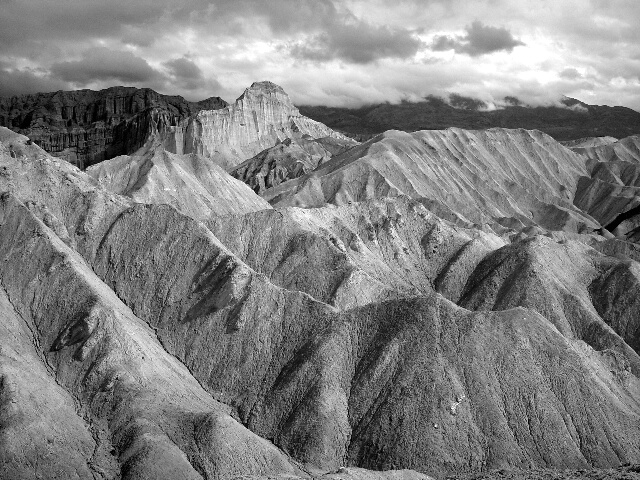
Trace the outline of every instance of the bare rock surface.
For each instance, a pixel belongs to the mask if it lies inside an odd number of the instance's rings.
[[[0,293],[0,406],[0,476],[7,479],[46,478],[93,478],[92,469],[104,469],[114,477],[119,468],[117,462],[108,462],[109,450],[93,455],[97,445],[91,434],[89,425],[76,409],[76,399],[56,382],[55,374],[44,360],[44,354],[36,343],[40,338],[33,335],[32,328],[14,309],[4,289]],[[104,454],[104,465],[100,466],[99,456]]]
[[[328,137],[316,139],[304,137],[294,141],[289,138],[259,153],[252,158],[240,164],[231,171],[231,175],[245,182],[258,194],[285,181],[302,176],[314,170],[333,156],[344,152],[358,144],[353,140]]]
[[[231,476],[303,473],[289,461],[288,457],[268,442],[256,436],[231,417],[229,408],[213,399],[200,385],[183,365],[159,343],[154,331],[132,313],[94,273],[84,259],[64,242],[16,197],[7,193],[1,199],[0,254],[4,262],[0,274],[6,295],[15,312],[0,298],[3,309],[3,327],[15,335],[14,347],[28,351],[24,358],[3,362],[2,405],[2,446],[2,462],[17,475],[9,478],[33,478],[35,468],[45,468],[47,478],[118,478],[227,478]],[[30,355],[34,362],[32,377],[16,378],[14,362],[28,360]],[[43,439],[38,436],[40,431],[59,416],[69,417],[52,428]],[[39,409],[41,426],[28,422],[35,405]],[[12,449],[26,442],[34,451],[12,453]],[[43,393],[27,397],[30,388]],[[81,419],[80,412],[89,419],[90,428]],[[64,409],[78,411],[77,415],[65,413]],[[25,454],[29,456],[21,466],[19,461]],[[54,177],[63,172],[47,171]],[[61,290],[68,292],[68,296],[60,297]],[[3,355],[12,355],[3,347]],[[18,404],[21,397],[30,399]],[[36,351],[29,355],[29,346]],[[70,454],[57,456],[66,450]]]
[[[561,141],[560,143],[565,146],[572,149],[586,148],[591,147],[597,147],[614,143],[618,141],[618,139],[614,137],[608,136],[603,137],[587,137],[571,140]]]
[[[466,131],[457,129],[442,131],[421,131],[410,134],[396,131],[387,132],[337,157],[310,174],[267,190],[263,195],[274,206],[292,205],[310,207],[333,203],[339,205],[350,202],[403,194],[428,201],[432,210],[444,218],[458,220],[469,225],[489,223],[514,229],[536,226],[552,230],[582,231],[597,228],[598,223],[575,207],[572,202],[579,177],[587,174],[584,159],[539,131],[495,129],[483,131]]]
[[[306,292],[321,301],[343,309],[376,301],[437,290],[449,299],[456,299],[471,272],[487,253],[505,245],[505,239],[480,230],[458,227],[435,216],[420,203],[405,196],[341,206],[306,209],[291,207],[245,215],[231,215],[212,218],[206,224],[223,243],[252,268],[269,276],[271,281],[285,288]]]
[[[221,215],[235,213],[239,214],[273,208],[267,202],[257,195],[244,183],[233,178],[213,162],[196,154],[174,154],[167,151],[159,144],[140,149],[135,155],[117,157],[89,168],[86,172],[103,186],[112,192],[129,197],[139,203],[165,203],[194,218],[205,219],[215,215]]]
[[[580,178],[574,199],[575,205],[595,218],[609,231],[620,237],[633,241],[640,241],[640,136],[632,136],[606,145],[583,148],[572,148],[588,158],[587,165],[590,170],[589,175]]]
[[[17,343],[35,363],[32,379],[61,398],[78,401],[59,432],[81,432],[57,449],[76,452],[68,458],[80,478],[301,478],[415,479],[507,468],[611,468],[640,459],[640,385],[637,352],[630,346],[637,332],[637,320],[620,305],[635,305],[638,271],[634,259],[609,256],[577,240],[557,240],[528,231],[508,245],[509,237],[440,219],[428,211],[422,198],[370,196],[368,202],[306,210],[293,208],[214,216],[203,223],[166,204],[144,204],[111,192],[69,163],[51,157],[25,137],[0,129],[0,244],[0,281],[13,310],[0,298],[4,329],[24,328]],[[552,174],[536,184],[550,187],[549,202],[575,187],[574,171],[582,172],[569,151],[565,164],[544,158]],[[34,445],[37,455],[44,456],[38,428],[5,428],[4,386],[0,404],[0,438]],[[342,285],[348,267],[362,279],[366,300],[359,299],[360,288],[343,288],[340,300],[328,286]],[[0,453],[5,464],[22,465],[23,459],[1,441]],[[301,278],[300,286],[294,284],[282,265]],[[623,253],[618,240],[609,240],[606,247]],[[2,339],[2,358],[13,355]],[[572,234],[591,243],[593,236]],[[46,426],[53,413],[40,416]]]
[[[28,137],[49,153],[67,160],[82,168],[119,156],[132,154],[151,141],[159,142],[168,152],[178,154],[197,154],[210,158],[224,168],[229,169],[288,138],[295,139],[301,144],[308,143],[307,138],[320,139],[311,149],[308,144],[305,150],[316,150],[309,155],[316,155],[321,150],[334,153],[344,145],[352,145],[356,142],[318,122],[301,115],[282,88],[270,82],[255,82],[231,106],[217,96],[198,102],[189,102],[181,97],[161,95],[152,90],[126,87],[115,87],[99,91],[84,90],[20,96],[0,99],[0,127],[7,127]]]
[[[637,262],[621,260],[616,261],[579,242],[557,242],[545,237],[537,236],[504,247],[488,255],[480,264],[468,280],[459,303],[463,307],[473,310],[502,310],[519,306],[532,309],[543,315],[567,338],[576,338],[586,342],[598,351],[610,350],[626,358],[627,368],[637,376],[640,371],[640,360],[636,344],[638,339],[637,322],[631,312],[636,310],[632,299],[638,287]],[[617,308],[624,313],[619,317],[609,313]]]
[[[640,135],[633,135],[621,139],[614,142],[610,141],[601,142],[589,142],[592,144],[580,144],[570,147],[575,151],[586,156],[590,159],[602,162],[607,162],[613,160],[618,160],[635,163],[640,163]]]
[[[223,108],[228,104],[218,97],[196,102],[189,102],[181,97],[161,95],[150,89],[138,89],[130,87],[114,87],[99,91],[85,90],[64,92],[64,91],[0,98],[0,126],[9,128],[28,137],[48,152],[76,164],[82,168],[112,157],[133,152],[142,146],[150,136],[169,133],[190,116],[203,109]]]
[[[485,473],[451,477],[447,477],[447,480],[490,480],[598,480],[637,480],[640,476],[640,465],[627,464],[618,468],[604,469],[555,470],[550,469],[514,470],[503,469]]]
[[[301,138],[304,134],[314,138],[333,137],[348,142],[348,138],[318,122],[301,115],[282,88],[269,81],[253,83],[234,103],[222,109],[201,111],[191,119],[184,133],[184,149],[176,153],[197,153],[214,160],[224,167],[230,169],[246,160],[288,138]]]

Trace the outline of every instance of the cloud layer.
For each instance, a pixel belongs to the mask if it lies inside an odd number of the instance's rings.
[[[97,89],[120,84],[150,88],[196,100],[218,95],[231,101],[254,81],[269,79],[283,86],[296,103],[354,106],[385,101],[417,100],[431,94],[468,104],[468,98],[480,99],[489,108],[509,96],[531,104],[554,103],[564,94],[591,103],[629,106],[640,110],[640,32],[634,19],[640,18],[640,1],[631,0],[538,0],[535,4],[505,0],[307,0],[186,0],[180,3],[167,0],[99,0],[0,0],[0,96],[64,89],[89,88]]]
[[[475,21],[470,25],[465,28],[466,34],[456,36],[440,35],[436,36],[432,44],[433,51],[440,51],[453,50],[457,53],[463,53],[472,56],[478,56],[501,51],[511,52],[515,46],[525,46],[523,42],[514,38],[511,33],[505,28],[494,27],[482,24],[480,21]]]

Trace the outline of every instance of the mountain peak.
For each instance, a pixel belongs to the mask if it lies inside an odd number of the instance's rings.
[[[276,93],[274,92],[286,94],[283,88],[276,84],[272,82],[268,81],[258,81],[260,82],[255,82],[246,90],[259,91],[267,93]]]
[[[263,96],[274,97],[285,103],[291,104],[291,101],[288,95],[283,88],[276,84],[269,81],[261,81],[259,82],[255,82],[243,92],[243,94],[237,99],[240,100],[251,97],[253,98]]]

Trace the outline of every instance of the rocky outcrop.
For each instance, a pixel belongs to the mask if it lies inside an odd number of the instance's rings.
[[[586,158],[589,174],[580,178],[574,198],[575,205],[595,218],[608,230],[619,236],[635,241],[640,240],[640,136],[633,136],[615,142],[611,142],[604,145],[588,147],[577,147],[571,148]]]
[[[226,168],[230,169],[246,160],[288,138],[299,139],[306,135],[312,138],[334,137],[349,142],[345,137],[322,124],[301,115],[282,88],[270,82],[255,82],[231,105],[223,109],[201,111],[190,122],[184,134],[184,153],[197,153],[213,159]]]
[[[315,121],[301,115],[282,88],[270,82],[255,82],[231,106],[217,96],[198,102],[188,102],[181,97],[160,95],[152,90],[123,87],[115,87],[96,92],[89,90],[30,95],[0,99],[0,124],[27,136],[49,153],[75,164],[82,169],[116,156],[132,154],[147,144],[161,144],[167,152],[179,154],[195,154],[209,158],[225,169],[229,169],[288,138],[303,144],[311,139],[328,138],[314,147],[306,148],[310,155],[317,155],[325,143],[327,152],[333,154],[343,146],[356,144],[352,140]]]
[[[437,215],[464,225],[490,224],[497,229],[504,227],[517,230],[536,225],[548,230],[587,231],[599,226],[593,219],[575,207],[572,202],[579,177],[587,173],[583,159],[541,132],[520,130],[492,129],[484,131],[469,131],[450,129],[445,131],[422,131],[411,134],[395,131],[387,132],[330,161],[312,173],[268,190],[263,195],[274,206],[289,205],[315,207],[329,203],[340,205],[350,202],[403,194],[423,201]]]
[[[186,119],[203,109],[223,108],[228,104],[216,96],[200,102],[189,102],[181,97],[161,95],[150,89],[138,89],[130,87],[114,87],[99,91],[84,90],[26,95],[0,99],[0,125],[27,136],[49,153],[67,160],[83,168],[113,157],[134,152],[146,142],[150,136],[157,135],[167,139],[168,146],[175,142],[172,137]]]
[[[256,193],[260,194],[269,188],[276,186],[285,181],[299,177],[309,173],[314,170],[334,156],[341,154],[358,144],[350,139],[346,139],[327,137],[314,139],[306,135],[296,140],[288,138],[272,147],[260,152],[254,157],[240,164],[231,171],[231,175],[249,185]]]

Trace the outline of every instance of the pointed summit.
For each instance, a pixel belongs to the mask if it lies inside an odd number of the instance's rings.
[[[297,109],[293,104],[290,98],[283,88],[276,84],[269,81],[263,81],[259,82],[255,82],[243,92],[243,93],[236,101],[237,104],[245,103],[249,105],[264,102],[279,104],[292,115],[300,115]]]
[[[212,158],[225,168],[231,168],[288,138],[300,138],[305,135],[314,138],[334,137],[347,141],[345,137],[322,124],[301,115],[285,91],[279,86],[269,81],[254,82],[233,104],[223,109],[199,112],[185,135],[185,153],[193,152]]]
[[[259,82],[254,82],[250,87],[245,90],[245,93],[250,92],[260,93],[267,94],[271,94],[275,93],[284,95],[288,96],[282,87],[272,82],[268,81],[261,81]]]

